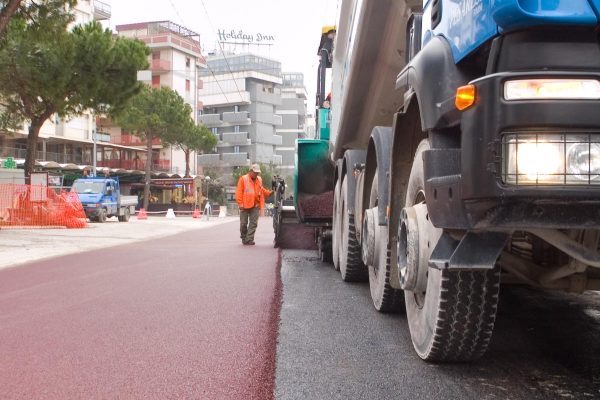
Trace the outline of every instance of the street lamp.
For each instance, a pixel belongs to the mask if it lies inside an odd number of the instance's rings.
[[[211,207],[209,204],[209,188],[210,180],[211,180],[210,176],[205,176],[204,179],[206,182],[206,188],[207,196],[206,194],[207,201],[204,207],[204,212],[206,216],[206,219],[209,220],[211,211]]]
[[[209,188],[210,180],[211,180],[210,176],[205,176],[204,179],[206,182],[206,189],[207,194],[206,196],[208,201],[209,199]]]

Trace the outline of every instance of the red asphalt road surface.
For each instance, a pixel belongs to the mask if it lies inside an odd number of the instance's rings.
[[[239,224],[234,222],[154,240],[72,255],[0,271],[0,399],[273,399],[276,339],[281,297],[278,251],[272,245],[273,236],[270,219],[261,218],[254,246],[243,246],[239,238]]]

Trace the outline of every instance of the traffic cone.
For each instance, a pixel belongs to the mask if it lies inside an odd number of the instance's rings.
[[[176,217],[176,216],[173,209],[171,208],[170,207],[167,211],[166,218],[171,219],[177,218]]]
[[[148,218],[146,210],[143,208],[142,208],[138,211],[137,218],[139,220],[147,220]]]
[[[192,218],[200,218],[200,214],[201,216],[199,209],[195,208],[197,209],[194,209],[192,216]]]

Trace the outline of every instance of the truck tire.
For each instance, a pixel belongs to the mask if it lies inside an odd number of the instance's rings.
[[[377,311],[384,313],[389,313],[398,312],[401,308],[403,301],[403,295],[402,290],[394,289],[390,283],[392,270],[391,265],[391,250],[388,242],[384,247],[378,247],[380,253],[378,265],[369,265],[368,270],[370,291],[373,304]],[[369,199],[369,204],[368,208],[372,208],[377,205],[378,197],[378,173],[376,172],[374,176]],[[387,233],[382,238],[387,241]],[[378,228],[383,230],[383,227]]]
[[[500,278],[500,271],[498,265],[494,269],[485,271],[452,271],[429,268],[426,290],[423,294],[405,290],[405,299],[407,318],[414,348],[421,358],[428,361],[469,361],[479,358],[485,353],[491,337],[497,309]],[[406,207],[425,201],[423,163],[422,158],[423,152],[430,148],[428,141],[424,140],[418,146],[411,171],[407,190]]]
[[[341,241],[339,249],[339,268],[343,281],[348,282],[361,282],[366,281],[368,275],[366,267],[362,262],[361,251],[361,247],[357,240],[354,222],[354,216],[349,214],[347,204],[348,195],[347,180],[343,179],[341,186],[341,193],[340,211],[341,215],[340,224]]]
[[[97,218],[98,222],[102,223],[106,222],[107,218],[107,210],[103,208],[99,210],[99,213]]]
[[[118,217],[119,222],[128,222],[130,218],[130,211],[128,207],[126,208],[125,209],[123,215]]]
[[[340,270],[341,234],[341,214],[340,216],[341,209],[340,205],[341,201],[341,179],[338,179],[335,186],[334,193],[333,215],[332,228],[332,259],[335,270]]]

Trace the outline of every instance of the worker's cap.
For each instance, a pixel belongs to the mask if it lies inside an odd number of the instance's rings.
[[[261,173],[261,170],[259,165],[257,164],[253,164],[250,169],[252,169],[250,170],[256,173]]]

